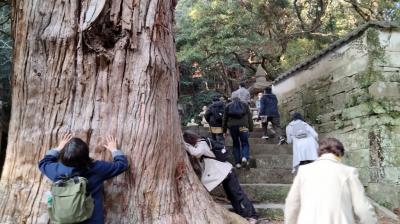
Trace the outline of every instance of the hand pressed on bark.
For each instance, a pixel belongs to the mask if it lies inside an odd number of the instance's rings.
[[[72,138],[72,134],[69,132],[68,132],[64,134],[61,139],[58,146],[55,148],[57,151],[61,151],[64,147],[71,139]]]
[[[106,137],[106,144],[103,146],[111,152],[113,152],[117,150],[117,141],[115,137],[110,135]]]

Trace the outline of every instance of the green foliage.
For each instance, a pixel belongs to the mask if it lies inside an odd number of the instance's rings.
[[[11,32],[11,22],[10,13],[11,9],[9,5],[6,5],[0,4],[0,74],[6,74],[8,75],[11,70],[11,66],[12,46],[12,39],[10,34]]]
[[[0,87],[3,89],[0,93],[0,100],[7,105],[9,100],[10,94],[9,78],[11,73],[12,61],[12,49],[11,26],[11,20],[10,16],[11,8],[9,4],[5,2],[0,2]]]
[[[220,95],[220,94],[214,91],[202,91],[192,95],[182,95],[179,99],[179,104],[182,105],[183,111],[183,116],[181,120],[182,125],[188,124],[187,123],[193,118],[195,119],[196,123],[200,124],[201,118],[197,115],[202,111],[202,107],[210,105],[212,101],[212,97],[216,95]]]
[[[190,73],[182,76],[183,80],[181,85],[186,90],[181,92],[186,95],[188,89],[197,92],[210,89],[230,94],[230,90],[235,89],[239,81],[246,80],[254,80],[254,75],[259,64],[267,71],[268,79],[272,80],[285,70],[315,54],[362,23],[372,20],[400,21],[400,0],[363,0],[355,1],[341,0],[336,1],[296,0],[275,0],[267,1],[263,0],[241,1],[211,0],[202,1],[196,0],[180,0],[176,8],[176,40],[178,61],[190,68]],[[191,79],[190,77],[196,69],[201,73],[201,79]]]

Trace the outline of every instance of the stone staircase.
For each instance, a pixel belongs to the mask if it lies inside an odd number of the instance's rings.
[[[294,177],[291,172],[292,156],[292,150],[291,145],[277,145],[278,139],[261,139],[262,131],[260,128],[256,128],[250,135],[249,139],[250,149],[250,169],[235,169],[242,187],[252,202],[258,213],[260,219],[259,224],[272,223],[276,224],[282,224],[284,208],[284,203]],[[379,219],[378,224],[400,224],[400,218],[390,211],[372,201]],[[211,192],[217,202],[229,209],[232,207],[227,199],[222,186],[219,186]],[[208,128],[200,127],[189,128],[202,136],[209,136]],[[233,162],[232,147],[232,141],[229,136],[225,142],[227,148],[231,157],[229,161]],[[268,220],[274,220],[271,222],[265,221]]]
[[[293,178],[291,171],[292,157],[292,150],[290,145],[277,145],[278,139],[275,138],[266,140],[261,138],[262,134],[262,129],[255,129],[250,135],[249,141],[250,147],[250,169],[235,169],[242,187],[254,205],[259,215],[260,219],[275,220],[282,220],[283,216],[284,202],[291,185]],[[210,193],[218,199],[225,198],[225,194],[221,186]],[[230,161],[233,161],[232,150],[232,142],[229,136],[225,143],[231,157]],[[223,201],[219,200],[226,208],[231,208],[228,200]]]

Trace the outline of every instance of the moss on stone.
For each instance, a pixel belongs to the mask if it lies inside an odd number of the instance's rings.
[[[375,69],[376,63],[385,63],[385,50],[383,46],[381,46],[379,38],[379,31],[375,29],[368,29],[366,33],[366,37],[368,56],[368,61],[367,66],[366,73],[358,79],[359,83],[362,88],[366,88],[370,86],[372,83],[380,78],[382,78],[382,76],[381,72]]]

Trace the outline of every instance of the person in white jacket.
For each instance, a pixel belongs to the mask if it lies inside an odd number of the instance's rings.
[[[296,176],[293,184],[286,199],[284,219],[285,224],[355,224],[354,214],[360,219],[359,224],[377,224],[377,218],[373,208],[365,195],[364,189],[359,179],[357,169],[344,165],[340,161],[344,154],[344,148],[342,144],[339,140],[332,138],[328,138],[321,141],[318,153],[321,156],[314,162],[300,167]]]
[[[295,112],[292,117],[292,121],[287,125],[286,129],[287,143],[293,143],[293,174],[297,170],[300,165],[304,165],[312,162],[318,158],[317,152],[318,148],[318,135],[314,128],[305,122],[304,122],[303,118],[301,114],[297,112]]]
[[[186,150],[190,155],[201,160],[203,169],[201,175],[201,181],[207,190],[211,191],[221,183],[230,202],[235,212],[249,221],[249,223],[254,224],[257,222],[257,214],[252,203],[242,189],[238,180],[233,170],[232,171],[233,166],[228,162],[222,162],[217,160],[215,155],[205,140],[202,140],[199,135],[191,131],[184,131],[183,136],[185,142]]]

